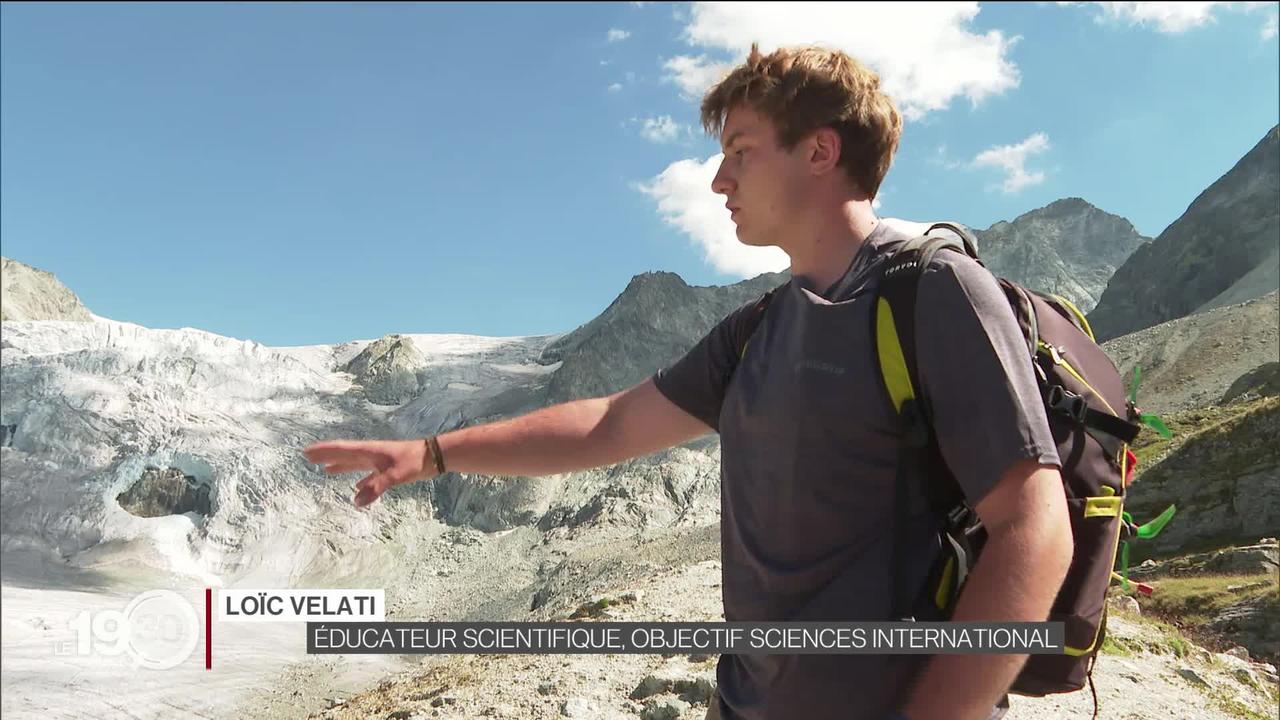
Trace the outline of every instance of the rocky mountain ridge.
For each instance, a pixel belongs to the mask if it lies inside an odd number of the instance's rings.
[[[1202,310],[1258,297],[1280,288],[1280,201],[1280,125],[1272,129],[1225,174],[1203,191],[1179,218],[1167,227],[1155,240],[1138,248],[1114,274],[1096,308],[1088,316],[1100,340],[1107,340]]]
[[[59,320],[86,322],[92,321],[92,315],[77,296],[64,285],[51,273],[5,257],[0,257],[0,321]]]

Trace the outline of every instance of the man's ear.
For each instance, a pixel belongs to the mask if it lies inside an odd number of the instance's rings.
[[[819,175],[829,172],[837,168],[841,153],[841,139],[839,135],[834,129],[825,127],[816,130],[809,141],[810,149],[810,155],[809,160],[813,173]]]

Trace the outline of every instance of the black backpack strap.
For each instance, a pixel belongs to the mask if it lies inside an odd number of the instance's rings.
[[[1045,403],[1048,411],[1065,416],[1081,426],[1108,451],[1109,457],[1116,457],[1121,448],[1121,444],[1130,444],[1135,441],[1141,430],[1140,426],[1105,412],[1090,408],[1084,398],[1057,384],[1046,387]]]
[[[896,250],[883,267],[873,310],[873,335],[883,382],[894,411],[902,417],[909,411],[909,405],[914,405],[926,423],[929,419],[929,406],[922,396],[916,361],[915,305],[920,277],[938,252],[947,249],[963,253],[977,260],[976,242],[966,228],[950,223],[936,223],[928,229],[945,228],[955,235],[923,235],[907,241]]]
[[[976,258],[976,242],[964,227],[940,222],[930,227],[929,231],[942,227],[953,235],[921,236],[905,242],[886,263],[883,269],[873,311],[874,340],[884,386],[891,405],[903,422],[895,482],[892,541],[889,565],[892,619],[913,620],[916,596],[907,581],[905,551],[910,541],[910,494],[912,478],[931,476],[937,460],[930,419],[930,407],[923,394],[916,361],[916,303],[919,279],[937,253],[947,248]],[[930,484],[925,486],[933,504],[940,505],[943,498],[954,497],[957,489],[936,487]],[[963,520],[958,513],[954,522],[959,523]]]
[[[958,223],[948,222],[939,222],[931,225],[923,235],[927,236],[936,229],[944,229],[959,237],[963,244],[963,252],[985,267],[985,263],[979,258],[977,237],[965,226]]]

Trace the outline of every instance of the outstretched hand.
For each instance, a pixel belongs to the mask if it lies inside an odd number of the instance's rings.
[[[325,465],[325,472],[331,474],[369,470],[374,471],[356,483],[353,503],[358,507],[364,507],[372,503],[391,487],[429,477],[433,474],[425,466],[428,454],[423,440],[358,441],[354,440],[337,440],[315,443],[303,449],[303,454],[312,463]]]

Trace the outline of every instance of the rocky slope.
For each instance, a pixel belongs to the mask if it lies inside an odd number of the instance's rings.
[[[1101,346],[1128,382],[1136,366],[1142,369],[1139,404],[1145,411],[1167,413],[1215,404],[1239,395],[1253,382],[1266,383],[1265,371],[1259,370],[1280,360],[1280,294],[1273,293],[1240,305],[1221,308],[1171,321],[1105,342]]]
[[[59,281],[53,274],[5,257],[0,257],[0,321],[48,320],[91,321],[92,315],[75,294]]]
[[[1272,253],[1255,268],[1220,294],[1194,311],[1198,313],[1216,308],[1244,302],[1265,295],[1280,286],[1280,247],[1272,248]]]
[[[1280,242],[1280,130],[1280,126],[1273,127],[1236,165],[1197,197],[1185,212],[1152,242],[1139,248],[1116,272],[1089,320],[1100,339],[1106,340],[1225,303],[1244,301],[1277,289],[1276,253]]]

